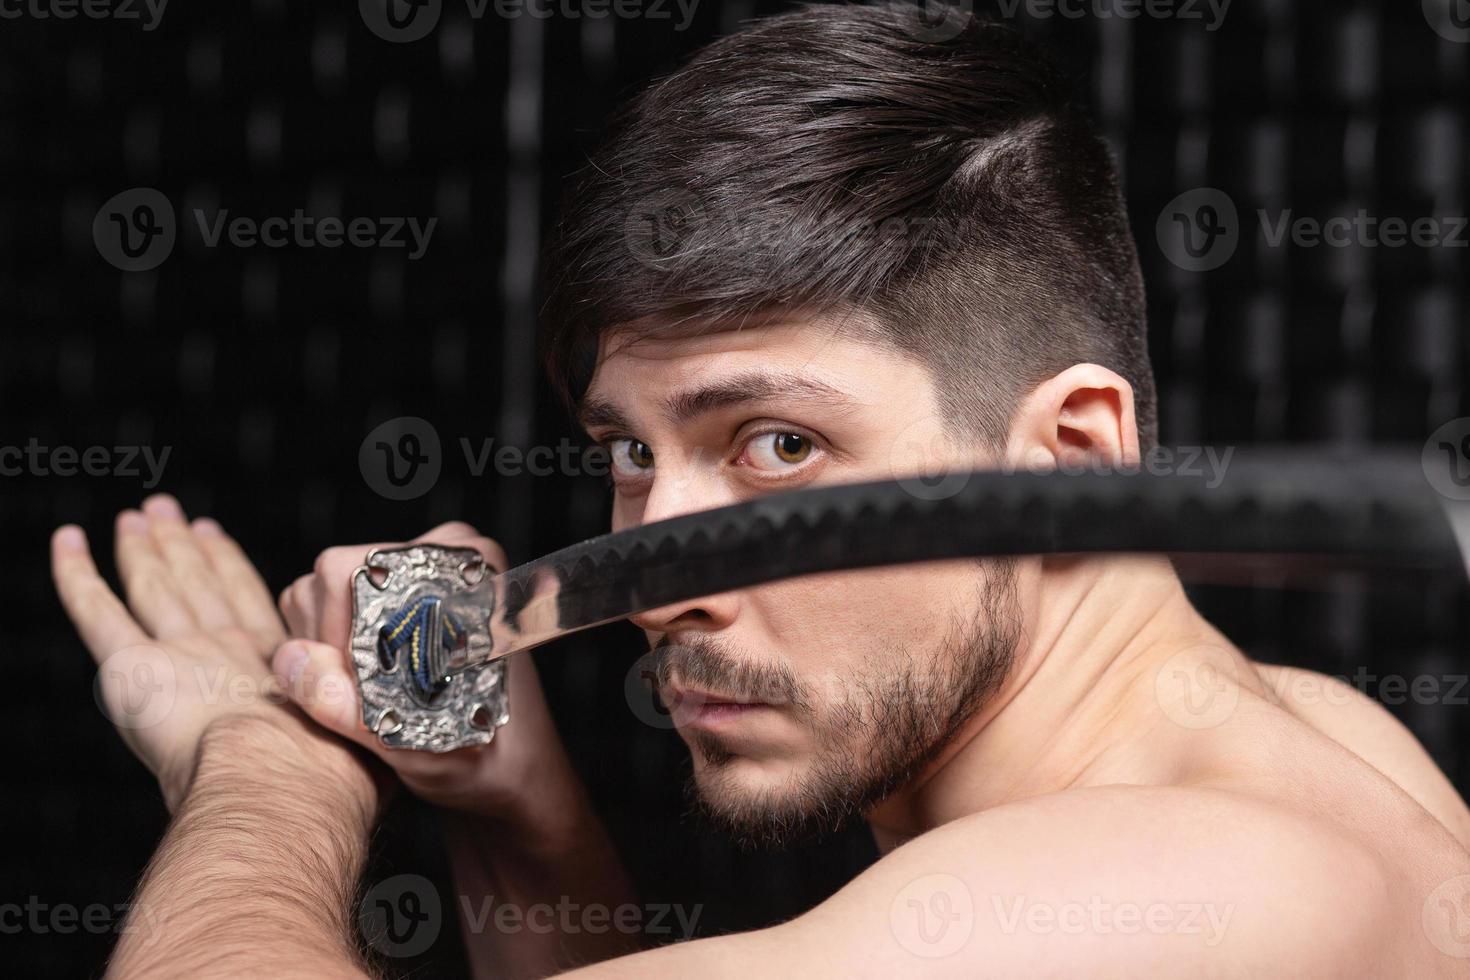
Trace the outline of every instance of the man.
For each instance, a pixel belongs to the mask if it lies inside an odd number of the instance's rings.
[[[631,953],[617,934],[474,933],[467,944],[482,975],[538,975],[585,963],[587,976],[1464,975],[1470,886],[1470,812],[1412,737],[1371,701],[1314,674],[1252,663],[1192,609],[1167,561],[1133,556],[955,562],[808,577],[680,604],[635,616],[654,648],[657,680],[691,751],[701,805],[741,839],[778,842],[861,815],[883,856],[833,897],[795,920],[758,931]],[[1101,139],[1067,104],[1058,75],[1011,32],[975,22],[942,39],[911,9],[802,9],[720,42],[633,102],[569,201],[551,254],[546,346],[552,375],[612,461],[614,530],[792,488],[975,466],[1136,465],[1156,431],[1140,277],[1111,163]],[[58,530],[53,553],[59,593],[107,678],[220,672],[288,692],[300,711],[263,698],[210,703],[184,682],[166,718],[122,733],[157,774],[176,817],[140,888],[154,940],[123,940],[112,966],[117,975],[283,974],[360,976],[348,911],[382,788],[347,744],[376,753],[411,791],[444,808],[459,891],[525,907],[562,897],[616,908],[630,890],[564,754],[526,657],[509,666],[513,720],[489,747],[437,756],[385,749],[362,727],[344,656],[350,613],[348,577],[371,545],[331,549],[280,598],[288,635],[250,562],[213,521],[188,522],[172,498],[156,497],[118,518],[117,556],[127,608],[98,579],[79,528]],[[500,548],[465,525],[444,525],[420,540],[476,547],[502,568]],[[127,684],[103,684],[108,699],[128,697]]]

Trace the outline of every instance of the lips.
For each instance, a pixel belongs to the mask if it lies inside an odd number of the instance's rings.
[[[676,681],[672,681],[665,686],[664,691],[671,695],[674,704],[708,707],[723,706],[754,706],[766,703],[756,699],[714,692],[699,688],[680,684]]]
[[[661,692],[665,705],[676,725],[680,727],[695,726],[709,727],[743,718],[772,705],[740,695],[723,693],[671,681],[662,688]]]

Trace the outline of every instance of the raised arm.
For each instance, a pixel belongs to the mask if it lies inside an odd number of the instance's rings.
[[[345,747],[291,719],[243,716],[213,723],[201,739],[198,764],[192,783],[142,881],[134,906],[134,920],[115,952],[108,972],[115,977],[186,978],[257,976],[331,978],[368,976],[350,914],[374,816],[376,793],[370,778]]]
[[[156,776],[173,819],[142,883],[109,972],[116,977],[364,976],[348,916],[377,803],[375,783],[351,746],[311,725],[285,699],[269,670],[268,659],[285,637],[268,592],[238,546],[211,520],[188,524],[174,499],[160,496],[117,519],[117,563],[129,602],[124,606],[99,575],[80,527],[61,528],[52,539],[53,576],[62,603],[99,666],[99,693],[121,736]]]

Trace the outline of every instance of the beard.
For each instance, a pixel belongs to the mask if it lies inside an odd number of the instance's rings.
[[[1022,635],[1013,559],[990,559],[973,607],[955,614],[940,644],[926,652],[886,650],[869,656],[842,681],[843,695],[828,705],[820,703],[785,665],[754,664],[711,636],[693,636],[676,645],[663,638],[653,651],[655,673],[662,691],[675,675],[685,683],[779,706],[814,731],[817,746],[809,765],[784,788],[753,791],[740,786],[732,768],[739,757],[716,735],[696,729],[683,733],[705,762],[702,774],[690,776],[686,789],[693,810],[729,834],[741,847],[782,847],[821,834],[837,831],[918,776],[991,698],[1009,673]]]

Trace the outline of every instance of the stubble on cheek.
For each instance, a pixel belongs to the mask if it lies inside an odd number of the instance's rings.
[[[856,663],[828,688],[805,679],[806,709],[800,719],[809,747],[777,757],[743,756],[738,745],[699,729],[683,733],[698,756],[689,789],[699,810],[745,845],[780,845],[832,829],[857,816],[921,773],[1004,682],[1022,639],[1013,563],[999,562],[980,587],[975,606],[956,612],[944,637],[915,658],[904,651],[877,651]]]

